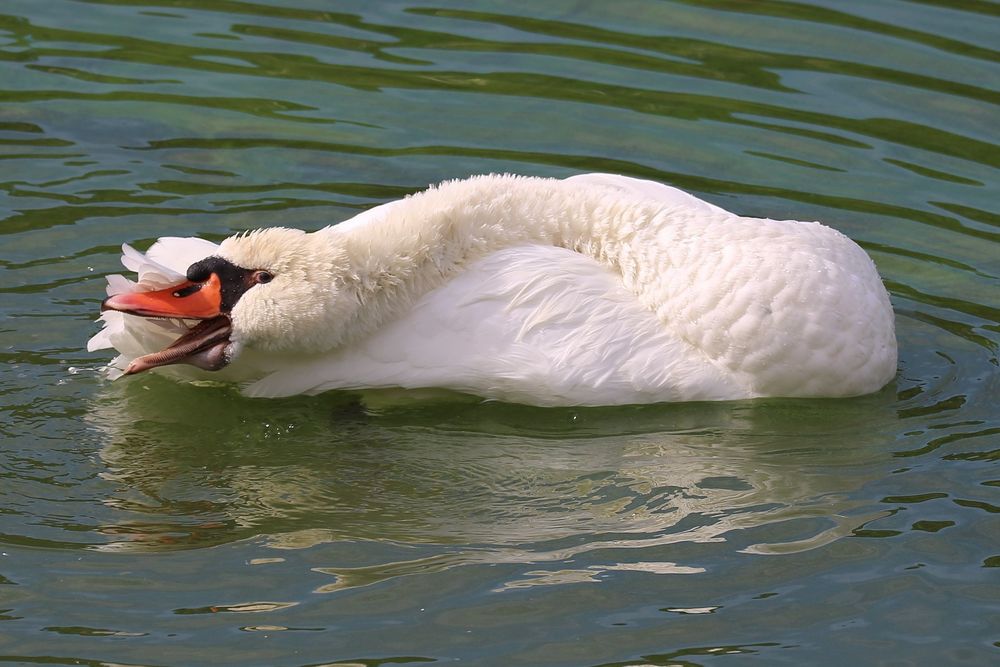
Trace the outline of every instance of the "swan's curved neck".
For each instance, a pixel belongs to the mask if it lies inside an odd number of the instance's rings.
[[[324,317],[325,334],[315,336],[331,349],[361,338],[408,312],[419,298],[448,281],[470,263],[498,250],[523,245],[546,245],[562,247],[587,255],[621,276],[622,284],[650,309],[657,312],[671,288],[664,277],[669,256],[652,251],[684,236],[688,216],[682,210],[666,209],[655,201],[629,196],[605,187],[588,187],[553,179],[491,175],[446,183],[391,204],[368,221],[330,227],[318,233],[328,245],[334,286]]]
[[[564,247],[585,254],[622,274],[626,286],[633,289],[639,255],[633,250],[648,236],[667,224],[658,207],[637,200],[624,207],[620,198],[599,189],[592,191],[551,179],[508,176],[484,176],[462,181],[448,182],[392,205],[383,219],[339,233],[336,227],[329,228],[335,242],[347,252],[359,299],[364,303],[374,298],[388,305],[396,299],[405,304],[439,285],[470,262],[498,250],[519,245],[537,244]]]

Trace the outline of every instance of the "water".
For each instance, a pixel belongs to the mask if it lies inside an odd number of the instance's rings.
[[[1000,498],[1000,413],[997,180],[998,6],[982,1],[782,2],[322,2],[6,0],[0,8],[0,260],[3,264],[0,486],[0,662],[8,664],[241,665],[372,665],[445,663],[537,666],[781,664],[987,665],[1000,657]],[[606,170],[672,183],[742,214],[824,220],[857,240],[874,257],[893,295],[901,353],[899,379],[873,397],[827,401],[782,400],[570,410],[383,395],[361,408],[347,396],[248,401],[227,388],[183,386],[149,375],[108,384],[97,371],[109,355],[85,352],[107,273],[118,272],[118,244],[146,246],[159,235],[200,235],[216,240],[241,229],[278,224],[314,229],[442,179],[489,171],[558,176]]]

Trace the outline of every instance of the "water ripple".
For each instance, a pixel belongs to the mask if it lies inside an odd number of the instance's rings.
[[[0,15],[0,229],[4,239],[0,345],[0,582],[6,663],[144,664],[154,646],[166,663],[261,664],[382,664],[460,660],[516,665],[706,663],[721,655],[755,655],[770,661],[870,660],[872,646],[889,646],[899,659],[971,664],[994,648],[987,581],[1000,564],[995,538],[1000,379],[996,191],[997,7],[977,0],[897,0],[881,3],[683,1],[602,3],[338,3],[336,8],[227,0],[7,1]],[[558,176],[605,170],[670,183],[744,215],[823,220],[857,240],[874,258],[893,297],[901,355],[897,382],[873,396],[837,401],[776,401],[555,411],[489,403],[458,395],[340,394],[260,403],[225,388],[180,386],[156,377],[109,384],[100,378],[106,355],[83,350],[122,241],[146,247],[164,233],[221,239],[241,229],[280,224],[313,230],[441,180],[484,170]]]

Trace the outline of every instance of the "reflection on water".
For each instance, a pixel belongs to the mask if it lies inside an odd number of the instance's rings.
[[[891,432],[896,426],[892,391],[846,402],[788,401],[645,406],[631,408],[550,410],[449,398],[385,407],[374,415],[345,395],[267,402],[266,415],[260,415],[260,403],[223,389],[191,390],[154,377],[145,385],[117,383],[94,397],[85,421],[100,432],[103,477],[117,488],[103,503],[115,510],[116,521],[96,528],[108,540],[94,546],[102,550],[153,551],[200,547],[263,534],[272,549],[303,549],[326,543],[367,541],[438,548],[436,555],[360,568],[322,568],[338,580],[321,590],[336,590],[412,573],[426,573],[472,563],[533,563],[570,560],[582,553],[605,550],[641,549],[682,542],[723,542],[739,531],[770,524],[794,524],[795,540],[769,544],[736,544],[752,553],[785,553],[822,546],[876,517],[857,510],[850,493],[882,471],[879,466],[845,484],[839,465],[884,459],[886,452],[856,442],[873,442],[871,430]],[[637,560],[531,578],[534,583],[551,583],[623,569],[663,573],[703,572],[697,563],[678,564]],[[176,429],[177,415],[185,415],[185,429]]]

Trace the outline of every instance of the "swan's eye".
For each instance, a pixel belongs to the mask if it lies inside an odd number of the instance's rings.
[[[262,284],[270,282],[274,278],[273,274],[267,271],[263,270],[259,270],[253,273],[253,282]]]

